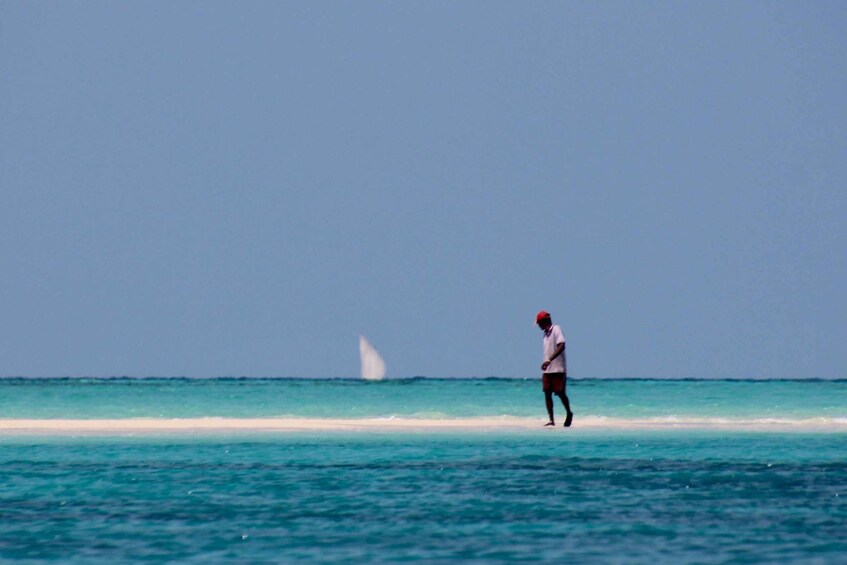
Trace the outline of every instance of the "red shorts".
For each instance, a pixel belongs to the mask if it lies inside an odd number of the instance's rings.
[[[559,392],[564,393],[566,388],[566,373],[544,373],[542,376],[542,387],[544,392]]]

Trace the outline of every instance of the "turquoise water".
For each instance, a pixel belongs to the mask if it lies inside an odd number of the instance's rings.
[[[144,561],[277,563],[398,562],[693,563],[843,563],[847,550],[847,436],[838,425],[811,433],[733,429],[579,429],[579,418],[573,429],[383,432],[226,432],[80,436],[0,435],[0,561],[115,563]],[[501,380],[415,380],[381,383],[350,381],[156,380],[0,382],[2,418],[265,416],[342,417],[404,415],[426,418],[510,415],[545,418],[538,382]],[[845,381],[748,381],[597,381],[572,381],[570,393],[577,415],[626,418],[688,416],[821,418],[835,422],[845,417]]]
[[[799,562],[842,563],[847,549],[847,465],[844,458],[845,438],[828,435],[657,433],[643,435],[441,435],[278,435],[201,438],[83,439],[17,438],[0,444],[0,558],[113,563],[142,560],[273,562],[391,562],[395,561],[550,562]]]
[[[351,418],[403,416],[427,418],[500,416],[545,417],[543,400],[538,379],[411,379],[374,382],[350,379],[123,379],[0,379],[0,418],[110,418],[277,417]],[[847,381],[722,381],[569,379],[568,394],[579,416],[626,418],[675,417],[826,419],[847,419]]]

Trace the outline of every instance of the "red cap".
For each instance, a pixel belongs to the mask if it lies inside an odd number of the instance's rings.
[[[536,323],[540,323],[542,320],[550,318],[550,314],[544,310],[540,310],[542,311],[539,311],[536,317]]]

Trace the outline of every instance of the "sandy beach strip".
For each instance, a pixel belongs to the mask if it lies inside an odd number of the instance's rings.
[[[489,430],[538,428],[541,424],[538,419],[499,418],[443,419],[385,418],[359,419],[290,418],[181,418],[175,419],[157,418],[107,419],[0,419],[0,434],[32,433],[37,434],[92,434],[117,433],[236,432],[278,432],[388,431]]]
[[[427,419],[403,417],[350,419],[346,418],[220,418],[216,417],[200,418],[52,419],[0,419],[0,435],[34,434],[39,435],[91,435],[114,434],[232,432],[410,432],[465,431],[491,432],[510,431],[564,431],[560,422],[554,429],[544,427],[542,418],[503,417],[438,419]],[[815,418],[803,420],[771,419],[672,418],[622,419],[588,416],[577,420],[568,431],[593,430],[597,431],[654,430],[698,430],[847,433],[847,418]]]

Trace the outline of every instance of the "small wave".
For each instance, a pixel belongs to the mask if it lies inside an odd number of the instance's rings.
[[[617,418],[602,416],[585,416],[581,418],[581,423],[587,426],[592,426],[616,428],[691,428],[749,430],[826,430],[847,432],[847,418],[843,417],[778,418],[774,417],[745,418],[668,416],[641,418]]]
[[[468,431],[498,431],[514,430],[537,431],[542,429],[539,418],[499,415],[465,418],[421,418],[392,414],[384,417],[358,418],[225,418],[221,417],[179,418],[73,419],[0,419],[0,434],[83,434],[221,432],[242,431],[248,432],[341,431],[418,431],[422,432],[443,430]],[[570,430],[576,433],[580,431],[718,430],[725,431],[847,433],[847,418],[809,418],[805,419],[759,418],[746,419],[671,417],[636,419],[615,418],[597,415],[578,416]]]

